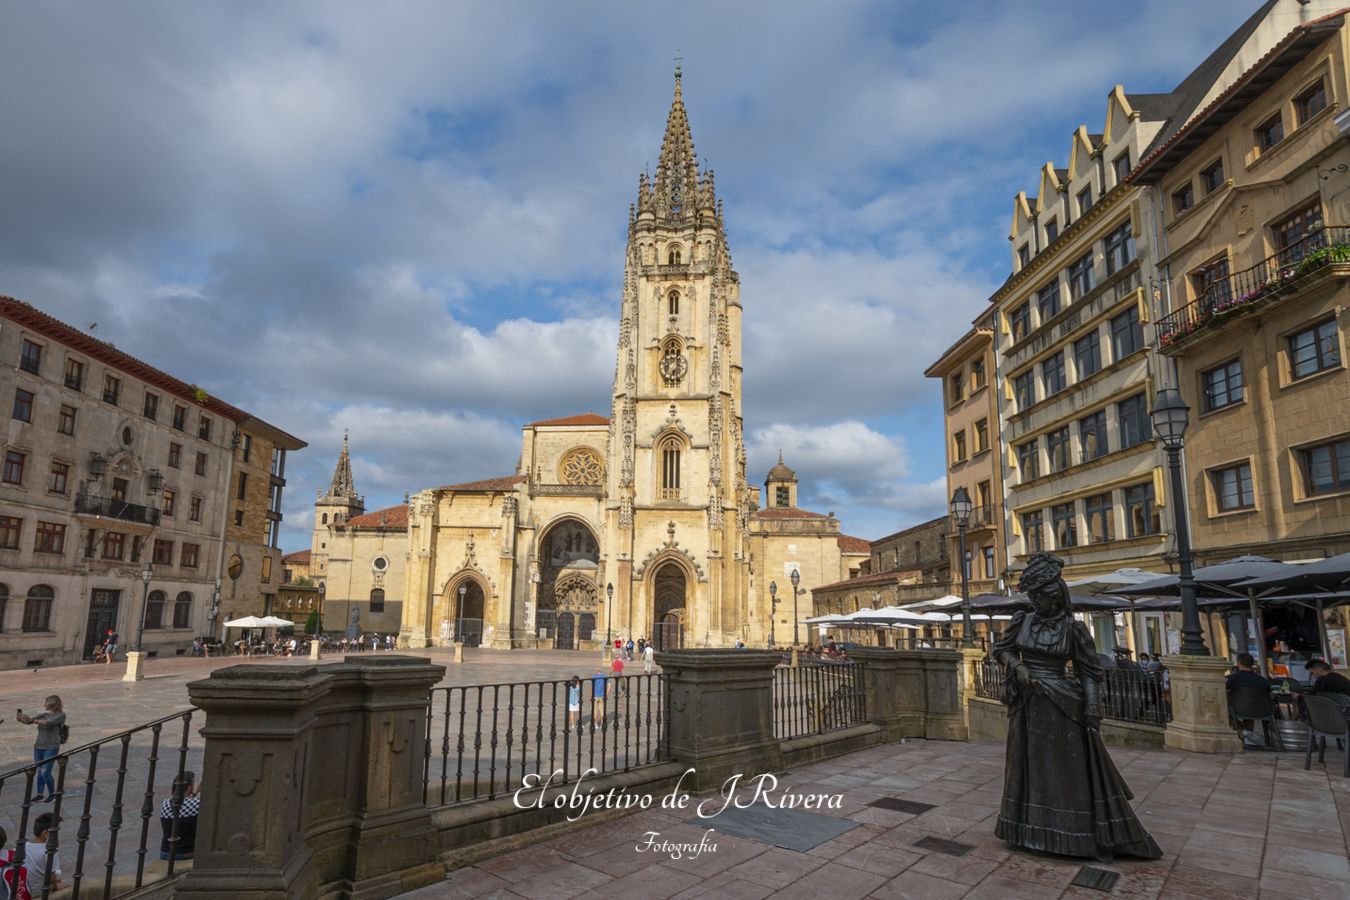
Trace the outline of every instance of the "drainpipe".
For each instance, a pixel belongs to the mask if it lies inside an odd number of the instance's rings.
[[[219,638],[222,643],[224,639],[224,629],[220,613],[221,590],[230,504],[229,498],[236,450],[240,442],[240,432],[236,426],[231,438],[225,479],[222,493],[221,528],[216,570],[210,614],[213,620],[213,636]]]

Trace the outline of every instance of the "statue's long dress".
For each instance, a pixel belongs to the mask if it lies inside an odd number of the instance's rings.
[[[1097,731],[1086,727],[1083,708],[1089,695],[1095,702],[1102,674],[1091,635],[1068,615],[1045,621],[1032,613],[1019,613],[995,643],[992,656],[1009,667],[1020,661],[1034,673],[1043,689],[1029,690],[1009,677],[1007,698],[1009,719],[1004,794],[995,832],[1000,839],[1028,849],[1076,857],[1116,855],[1155,859],[1163,853],[1137,820],[1129,801],[1133,796],[1112,762]],[[1073,672],[1065,669],[1072,660]]]

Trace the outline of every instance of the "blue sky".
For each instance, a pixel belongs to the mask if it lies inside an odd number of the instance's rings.
[[[608,408],[627,210],[640,172],[659,152],[678,48],[696,149],[716,171],[745,308],[745,407],[750,479],[760,481],[781,447],[801,478],[801,505],[839,514],[847,532],[872,539],[942,513],[945,503],[939,388],[921,373],[969,324],[1010,268],[1007,232],[1013,194],[1032,189],[1044,161],[1064,162],[1075,126],[1100,131],[1109,90],[1168,91],[1256,7],[1227,1],[933,3],[893,2],[648,4],[616,1],[584,3],[5,4],[0,17],[0,117],[0,288],[123,348],[310,441],[289,465],[284,547],[307,547],[314,492],[326,485],[344,429],[351,430],[355,477],[372,510],[423,487],[513,472],[524,421]]]

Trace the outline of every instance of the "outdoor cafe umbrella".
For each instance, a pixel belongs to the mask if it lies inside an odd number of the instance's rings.
[[[1118,588],[1131,586],[1163,577],[1160,573],[1153,573],[1134,567],[1126,567],[1110,572],[1068,582],[1068,587],[1082,589],[1098,595],[1104,594],[1109,595],[1116,594]],[[1131,627],[1137,649],[1143,647],[1139,632],[1139,621],[1137,613],[1137,604],[1134,597],[1128,598],[1131,617]]]
[[[224,623],[226,627],[254,628],[259,627],[265,627],[265,620],[256,616],[248,616],[228,621]]]
[[[1030,601],[1025,594],[982,593],[971,599],[971,609],[987,613],[993,612],[1012,613],[1031,609]],[[1117,611],[1129,608],[1129,601],[1108,596],[1094,596],[1071,594],[1070,603],[1073,612],[1102,611]]]
[[[1249,579],[1240,585],[1245,589],[1279,593],[1269,594],[1272,601],[1303,603],[1311,600],[1315,608],[1323,657],[1327,659],[1330,650],[1323,615],[1324,607],[1329,599],[1333,605],[1345,601],[1345,591],[1350,589],[1350,552],[1304,564],[1289,564],[1279,571]]]

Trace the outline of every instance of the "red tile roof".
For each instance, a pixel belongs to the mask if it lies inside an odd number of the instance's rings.
[[[339,527],[343,528],[406,531],[408,523],[408,504],[400,504],[399,505],[353,517]]]
[[[526,476],[520,475],[512,475],[464,483],[442,486],[436,489],[442,491],[475,492],[495,492],[508,491],[516,484],[524,480]]]
[[[282,557],[283,564],[308,565],[311,561],[311,550],[307,549],[287,554]]]
[[[567,426],[608,425],[610,421],[608,417],[592,413],[586,413],[577,415],[551,419],[541,420],[529,423],[527,427],[556,426]]]
[[[871,542],[865,539],[860,538],[848,535],[840,534],[837,539],[840,550],[845,553],[851,553],[870,554]]]
[[[770,507],[755,511],[754,516],[761,519],[821,519],[830,518],[826,515],[794,507]]]

